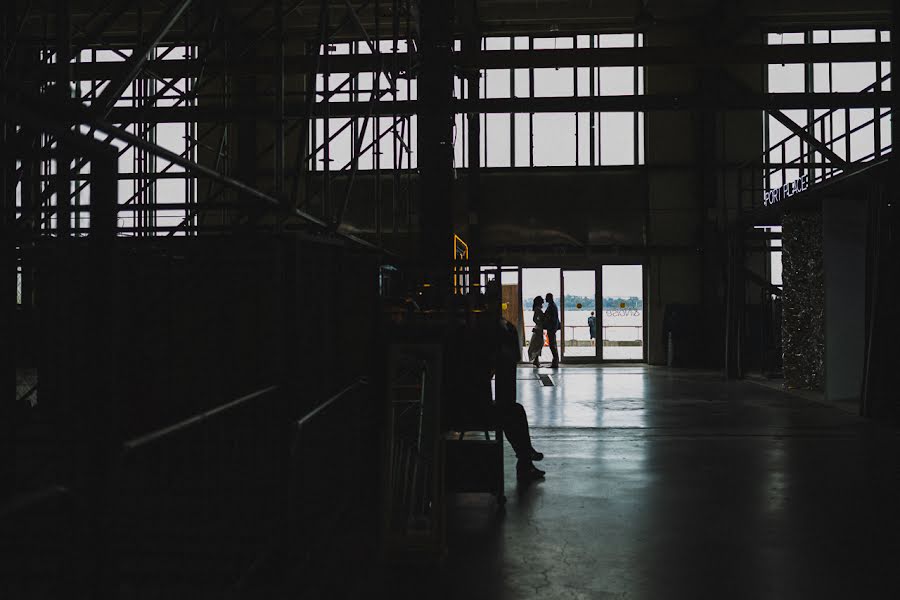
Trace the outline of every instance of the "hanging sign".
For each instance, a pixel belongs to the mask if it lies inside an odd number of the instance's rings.
[[[785,199],[809,189],[809,175],[805,174],[799,178],[782,186],[764,192],[764,206],[771,206]]]

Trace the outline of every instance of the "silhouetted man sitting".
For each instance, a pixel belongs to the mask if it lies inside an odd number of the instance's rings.
[[[543,459],[543,454],[532,448],[527,417],[524,408],[516,402],[516,368],[519,356],[518,334],[512,324],[480,308],[478,312],[466,311],[465,324],[459,323],[451,334],[448,344],[448,355],[445,361],[447,382],[446,414],[450,424],[479,423],[501,425],[517,456],[517,477],[521,480],[531,480],[543,477],[545,472],[535,467],[534,462]],[[496,403],[492,397],[491,379],[496,372]]]

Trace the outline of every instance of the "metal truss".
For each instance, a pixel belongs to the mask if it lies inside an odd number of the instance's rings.
[[[123,216],[120,233],[141,236],[222,233],[230,228],[298,226],[338,234],[353,226],[353,199],[361,181],[374,181],[374,244],[379,245],[385,228],[398,232],[404,220],[410,225],[413,119],[431,109],[401,88],[422,73],[421,24],[414,0],[265,0],[237,10],[210,0],[167,0],[150,10],[131,0],[109,0],[85,16],[73,17],[70,2],[59,1],[51,14],[40,14],[25,2],[6,9],[2,92],[11,110],[19,103],[42,107],[55,121],[116,146],[121,168],[118,210]],[[712,65],[888,60],[892,48],[886,43],[773,46],[589,48],[531,51],[481,49],[479,32],[466,29],[461,50],[450,53],[450,72],[477,87],[477,73],[483,69],[661,65]],[[19,127],[9,113],[12,132],[3,153],[15,161],[7,175],[19,198],[12,209],[13,234],[25,238],[85,235],[82,217],[90,214],[89,160],[67,150],[54,133]],[[777,117],[784,108],[889,107],[891,92],[767,94],[722,89],[718,94],[560,97],[450,99],[447,110],[459,114],[681,110],[766,109]],[[840,156],[795,126],[791,130],[826,159],[840,166]],[[159,134],[170,123],[183,126],[183,137],[174,151]],[[350,160],[334,165],[333,143],[350,135]],[[175,181],[183,183],[183,192],[171,198],[168,191]],[[393,215],[393,224],[382,224],[385,214]],[[133,31],[131,41],[121,31]],[[349,52],[335,51],[343,43]]]
[[[117,147],[119,158],[133,157],[132,172],[120,174],[119,181],[134,182],[133,192],[121,197],[120,211],[136,215],[133,227],[122,228],[141,235],[171,234],[202,230],[200,216],[219,210],[221,216],[246,214],[256,221],[266,214],[265,206],[277,209],[282,216],[337,231],[347,208],[360,157],[370,152],[378,157],[384,137],[409,131],[407,114],[397,114],[388,128],[373,126],[370,120],[380,114],[378,104],[396,93],[398,41],[408,39],[411,11],[404,1],[367,0],[357,5],[344,1],[340,18],[333,3],[319,2],[319,37],[306,43],[313,69],[305,77],[307,90],[298,92],[307,99],[292,115],[287,109],[285,33],[288,19],[313,2],[264,0],[236,18],[216,3],[186,0],[171,1],[151,22],[148,34],[141,26],[133,48],[110,44],[108,31],[120,18],[142,12],[130,2],[111,0],[80,22],[73,23],[63,2],[52,20],[54,28],[37,42],[12,44],[2,61],[16,75],[4,84],[3,93],[48,107],[46,93],[73,87],[90,111],[74,106],[48,108],[64,122]],[[386,75],[389,85],[370,93],[368,116],[359,123],[348,123],[354,134],[355,159],[321,179],[321,190],[308,191],[312,180],[304,167],[315,155],[308,146],[310,123],[318,111],[314,87],[317,74],[328,82],[332,43],[345,36],[363,40],[379,66],[373,72]],[[43,155],[37,164],[19,160],[13,175],[22,197],[15,210],[14,229],[20,235],[83,235],[79,215],[91,209],[78,203],[89,190],[85,158],[65,159],[55,137],[44,132],[36,136],[20,129],[12,146],[20,156]],[[256,103],[264,112],[256,117],[272,123],[273,141],[259,150],[256,161],[272,155],[272,189],[259,189],[259,178],[246,183],[227,174],[235,150],[228,146],[243,118],[218,118],[199,133],[192,112],[205,104],[254,115],[254,106],[234,107],[233,81],[243,73],[226,65],[255,60],[259,46],[271,47],[270,73],[272,106]],[[158,197],[159,182],[180,178],[186,181],[207,180],[205,193],[186,183],[187,195],[184,202],[167,202]],[[174,153],[156,142],[156,131],[162,123],[182,123],[186,126],[182,150]],[[156,227],[155,211],[171,211],[175,206],[184,206],[184,218],[174,230]],[[207,41],[193,47],[182,60],[172,56],[172,40],[199,37]],[[317,95],[326,106],[342,89],[360,97],[355,75],[336,88]],[[332,184],[342,177],[349,181],[338,202],[329,198]],[[321,218],[298,208],[317,197],[322,207]],[[196,151],[215,148],[211,165],[196,162]],[[287,138],[295,136],[293,168],[287,169]],[[15,40],[26,39],[21,24],[34,17],[26,11],[19,19]],[[175,119],[164,121],[154,118],[160,108],[174,113]],[[251,24],[244,30],[226,32],[225,23]],[[107,54],[120,61],[98,60],[98,50]],[[247,198],[263,202],[248,212]],[[411,140],[400,139],[400,147],[409,152]],[[382,42],[387,40],[393,52],[382,53]],[[377,129],[377,136],[368,144],[366,134]],[[126,130],[112,123],[130,123]],[[328,143],[317,149],[328,152]]]

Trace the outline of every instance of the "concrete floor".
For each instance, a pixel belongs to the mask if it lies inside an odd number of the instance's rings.
[[[389,597],[517,599],[592,598],[641,599],[900,598],[900,438],[896,429],[876,426],[840,410],[748,382],[726,382],[719,375],[641,366],[566,366],[550,373],[554,387],[543,387],[532,368],[519,369],[519,398],[529,415],[536,447],[545,453],[546,480],[522,489],[515,484],[513,456],[507,445],[508,506],[504,515],[495,511],[488,496],[457,496],[449,515],[448,554],[440,567],[399,569],[376,585]]]

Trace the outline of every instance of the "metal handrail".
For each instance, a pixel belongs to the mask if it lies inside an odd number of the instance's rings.
[[[796,158],[781,163],[779,168],[766,169],[769,174],[779,171],[795,170],[809,168],[811,165],[807,162],[802,162],[802,159],[818,152],[815,148],[808,147],[806,151],[802,153]],[[870,120],[864,122],[851,129],[840,134],[830,139],[825,145],[833,144],[840,141],[886,117],[891,115],[893,109],[887,109],[886,112],[881,112]],[[769,152],[776,148],[786,146],[786,143],[794,137],[789,136],[776,144],[769,149]],[[823,170],[830,169],[837,171],[843,170],[841,167],[832,163],[826,163],[827,166],[819,167]],[[862,162],[869,158],[877,156],[881,153],[877,150],[861,158],[856,162]],[[822,116],[827,116],[838,110],[847,110],[845,109],[834,109],[834,110]]]
[[[741,195],[750,193],[750,201],[748,207],[753,208],[759,204],[756,194],[768,189],[770,177],[779,172],[785,174],[790,171],[818,170],[811,182],[820,182],[842,173],[851,171],[851,166],[876,159],[892,151],[892,143],[882,147],[876,147],[873,151],[850,163],[849,150],[850,135],[869,127],[878,127],[882,119],[889,118],[892,111],[890,107],[872,107],[874,114],[872,118],[852,128],[849,125],[849,112],[845,116],[846,126],[843,132],[827,140],[819,140],[830,148],[844,140],[848,154],[844,165],[828,163],[822,164],[810,161],[818,151],[801,140],[799,155],[789,161],[786,158],[787,145],[800,137],[796,134],[791,134],[763,151],[759,158],[745,161],[737,167],[739,173],[747,169],[751,170],[749,185],[745,185],[743,176],[738,176],[738,188]],[[823,138],[825,122],[839,111],[849,111],[845,106],[828,110],[800,128],[814,136],[817,128],[821,129]],[[892,79],[889,73],[862,89],[860,93],[871,92],[880,89],[884,83]],[[781,161],[777,163],[771,162],[770,157],[781,152]],[[761,179],[757,180],[757,173]]]
[[[59,485],[51,485],[35,491],[28,492],[17,495],[0,505],[0,520],[14,515],[22,511],[46,501],[60,496],[71,497],[72,492],[69,488]]]
[[[320,413],[349,393],[355,389],[369,383],[367,377],[361,377],[355,382],[349,385],[332,396],[310,411],[305,415],[296,421],[294,425],[297,429],[301,428]]]
[[[279,385],[274,385],[256,391],[214,408],[202,412],[171,425],[131,439],[123,443],[123,449],[127,452],[168,437],[199,424],[258,398],[269,394],[279,389]]]

